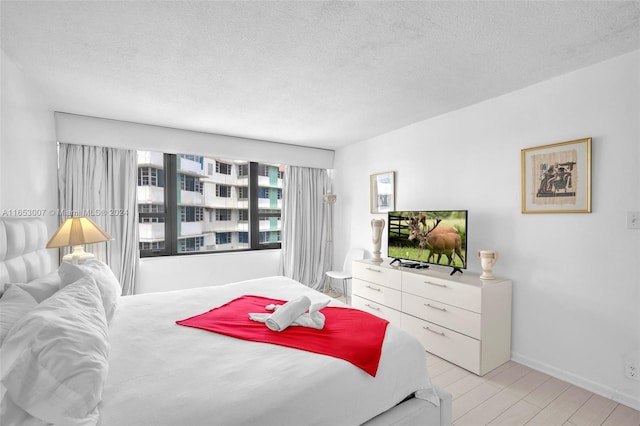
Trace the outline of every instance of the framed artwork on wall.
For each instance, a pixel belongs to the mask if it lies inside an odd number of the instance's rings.
[[[374,214],[380,214],[395,210],[395,172],[391,171],[392,172],[387,172],[370,175],[370,211]]]
[[[591,138],[576,140],[529,148],[521,150],[521,171],[522,213],[591,213]]]

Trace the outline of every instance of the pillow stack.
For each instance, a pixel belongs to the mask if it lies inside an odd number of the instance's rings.
[[[94,278],[100,292],[108,324],[113,317],[116,309],[117,302],[122,292],[121,286],[108,265],[98,260],[89,260],[83,264],[77,265],[63,262],[58,271],[61,279],[61,287],[64,287],[86,276],[90,276]]]
[[[121,290],[119,283],[107,265],[97,260],[92,260],[82,265],[62,264],[58,272],[60,290],[45,298],[40,302],[22,286],[14,285],[8,286],[2,298],[2,333],[5,327],[5,306],[15,305],[13,318],[6,317],[7,329],[0,347],[0,388],[2,420],[4,426],[26,424],[95,425],[99,419],[98,408],[108,369],[108,323],[113,317]],[[37,297],[45,297],[44,292]]]

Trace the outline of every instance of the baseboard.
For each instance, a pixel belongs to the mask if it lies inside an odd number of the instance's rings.
[[[622,393],[612,388],[590,380],[567,371],[522,355],[511,352],[511,358],[513,361],[556,378],[567,382],[598,395],[602,396],[634,409],[640,411],[640,399],[630,394]]]

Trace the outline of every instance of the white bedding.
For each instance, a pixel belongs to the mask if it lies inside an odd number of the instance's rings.
[[[108,375],[100,405],[100,426],[165,425],[358,425],[396,405],[412,393],[437,405],[438,399],[428,378],[424,351],[419,342],[392,325],[388,325],[378,372],[375,378],[344,360],[275,345],[246,341],[198,329],[180,326],[174,322],[204,312],[243,295],[255,295],[287,300],[305,294],[315,303],[328,297],[285,277],[272,277],[221,286],[121,297],[109,330],[111,346]],[[343,306],[340,302],[332,301],[330,305]]]

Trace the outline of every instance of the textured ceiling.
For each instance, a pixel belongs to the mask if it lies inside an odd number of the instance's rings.
[[[39,85],[55,110],[100,117],[333,149],[539,82],[640,48],[640,3],[636,1],[563,1],[497,2],[467,1],[309,2],[251,1],[247,2],[195,1],[158,2],[154,1],[1,1],[1,47],[10,59]]]

